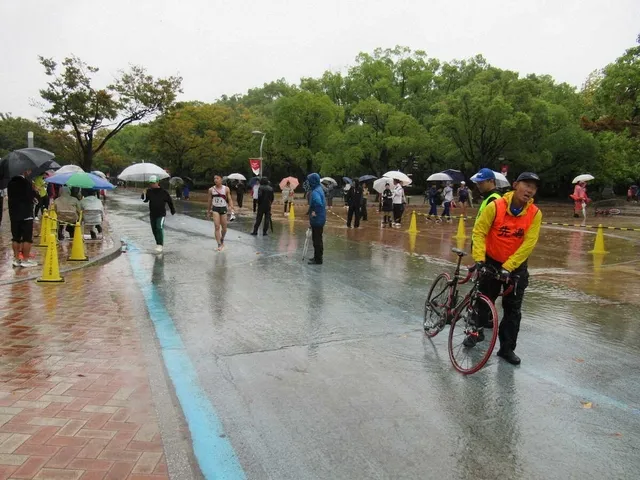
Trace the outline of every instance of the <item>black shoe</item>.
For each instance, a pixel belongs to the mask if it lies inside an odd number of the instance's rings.
[[[474,347],[478,342],[482,342],[485,339],[483,330],[481,329],[476,332],[468,335],[463,342],[463,346],[470,348]]]
[[[251,234],[252,236],[256,236],[259,234],[256,232],[252,232]]]
[[[96,240],[97,238],[97,236],[95,232],[93,231],[90,232],[91,238],[92,240]]]
[[[580,217],[579,214],[574,214],[574,218],[579,218]]]
[[[501,349],[497,352],[497,356],[498,356],[504,359],[509,363],[513,365],[518,365],[521,363],[521,359],[517,356],[513,350],[505,350]]]
[[[320,265],[324,262],[321,261],[318,261],[314,259],[310,259],[308,263],[310,265]]]
[[[263,232],[263,236],[268,236],[268,233],[267,232]]]

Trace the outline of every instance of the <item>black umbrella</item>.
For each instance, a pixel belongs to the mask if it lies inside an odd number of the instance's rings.
[[[31,170],[31,176],[37,176],[50,169],[55,169],[61,167],[52,159],[56,156],[51,152],[37,148],[26,148],[10,152],[0,163],[0,186],[5,187],[9,180],[15,176],[22,175],[25,171]]]
[[[465,180],[465,176],[458,170],[451,169],[447,169],[440,173],[445,173],[451,177],[453,182],[457,184]]]
[[[363,175],[365,176],[361,176],[358,180],[362,183],[370,181],[375,180],[378,178],[372,175]]]

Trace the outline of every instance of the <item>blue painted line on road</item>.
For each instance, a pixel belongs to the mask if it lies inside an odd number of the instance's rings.
[[[187,422],[191,435],[195,457],[203,474],[206,479],[227,480],[244,480],[246,477],[229,440],[225,435],[220,421],[214,409],[199,383],[196,372],[171,316],[165,308],[163,300],[156,287],[148,281],[149,276],[141,264],[141,251],[134,246],[129,245],[129,258],[135,278],[143,295],[160,344],[164,362]]]

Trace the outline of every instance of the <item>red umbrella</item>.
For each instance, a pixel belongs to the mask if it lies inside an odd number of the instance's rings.
[[[285,188],[288,181],[290,184],[290,188],[294,189],[294,190],[299,186],[299,182],[297,178],[293,177],[289,177],[283,178],[279,184],[281,190]]]

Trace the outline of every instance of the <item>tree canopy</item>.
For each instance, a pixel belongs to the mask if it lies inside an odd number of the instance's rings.
[[[5,115],[0,116],[0,154],[25,144],[25,129],[34,130],[42,146],[56,152],[58,158],[88,167],[93,163],[106,170],[116,172],[135,161],[149,160],[171,169],[172,174],[208,178],[213,172],[250,174],[247,158],[257,156],[261,138],[254,131],[265,132],[264,157],[266,170],[271,177],[292,175],[301,177],[311,171],[337,176],[379,175],[392,168],[411,173],[416,184],[422,185],[429,174],[448,168],[461,169],[468,177],[483,166],[497,169],[507,163],[510,174],[532,169],[540,174],[547,193],[565,193],[573,176],[591,172],[602,186],[640,181],[640,45],[628,49],[617,60],[588,76],[581,91],[548,75],[523,75],[493,66],[482,56],[444,62],[428,56],[426,52],[400,47],[359,54],[347,72],[326,72],[317,78],[302,78],[298,85],[279,79],[241,94],[226,95],[213,103],[173,102],[180,89],[181,78],[153,79],[139,66],[119,75],[113,84],[98,90],[92,83],[96,70],[75,57],[65,58],[60,73],[54,61],[40,58],[51,80],[42,92],[46,123],[42,124]]]

